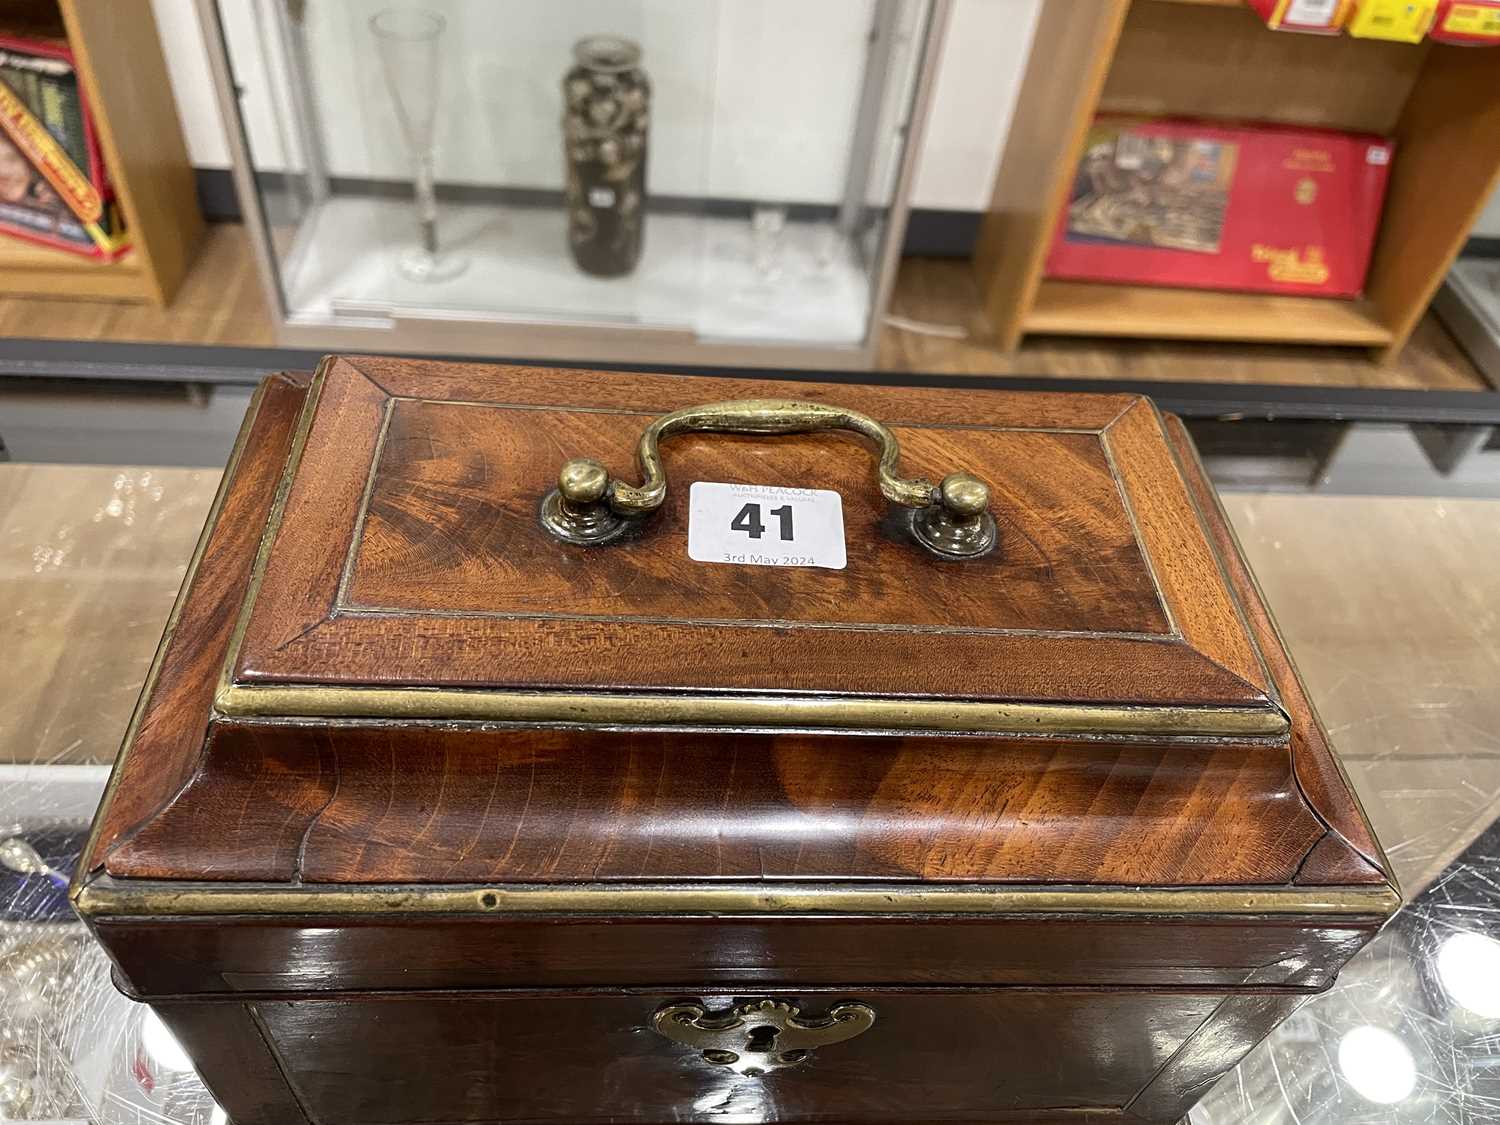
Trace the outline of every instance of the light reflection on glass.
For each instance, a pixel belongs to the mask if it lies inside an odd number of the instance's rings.
[[[176,1038],[154,1011],[146,1009],[142,1018],[140,1034],[142,1045],[147,1055],[154,1064],[164,1069],[176,1072],[189,1072],[194,1070],[191,1060]]]
[[[1367,1025],[1354,1028],[1345,1034],[1340,1041],[1338,1051],[1339,1066],[1350,1086],[1369,1101],[1385,1105],[1400,1102],[1410,1095],[1416,1085],[1416,1068],[1411,1052],[1399,1038],[1389,1031]]]
[[[1461,931],[1445,938],[1438,950],[1435,960],[1438,977],[1444,989],[1456,1003],[1482,1018],[1500,1018],[1500,942],[1483,934]]]

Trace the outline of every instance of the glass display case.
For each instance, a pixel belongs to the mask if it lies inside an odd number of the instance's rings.
[[[1500,255],[1465,255],[1456,262],[1434,300],[1433,307],[1481,372],[1496,386],[1500,386]]]
[[[198,0],[230,136],[238,188],[284,345],[636,362],[868,366],[903,236],[912,166],[948,0],[830,0],[826,3],[645,0],[589,0],[547,5],[528,0],[250,0]]]

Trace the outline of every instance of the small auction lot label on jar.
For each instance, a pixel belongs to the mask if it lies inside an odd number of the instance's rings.
[[[773,486],[699,482],[691,484],[689,509],[688,554],[694,561],[755,566],[796,566],[844,569],[847,563],[841,497],[836,491]]]

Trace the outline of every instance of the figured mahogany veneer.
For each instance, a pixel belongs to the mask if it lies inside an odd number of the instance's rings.
[[[1136,634],[1167,641],[1173,631],[1139,547],[1102,441],[1095,434],[1059,431],[898,429],[906,471],[941,473],[941,467],[980,463],[1005,467],[998,485],[1006,518],[1004,552],[961,565],[933,566],[925,555],[881,533],[887,506],[872,485],[872,457],[864,443],[842,432],[769,439],[716,434],[674,438],[666,448],[673,480],[664,509],[651,519],[646,536],[606,550],[562,547],[539,525],[536,502],[554,486],[561,454],[581,449],[624,472],[634,461],[636,439],[654,415],[546,412],[543,426],[535,408],[464,405],[393,399],[372,476],[368,508],[334,613],[468,615],[491,619],[588,619],[609,623],[719,622],[843,625],[870,630],[902,625],[976,634],[1021,631]],[[694,563],[684,552],[689,490],[680,481],[743,483],[794,481],[841,492],[853,561],[846,570],[817,572],[788,567],[761,578],[738,567]]]
[[[1140,398],[886,389],[355,359],[326,362],[318,380],[268,379],[249,416],[75,880],[74,902],[110,953],[120,985],[158,1010],[237,1125],[712,1121],[729,1114],[779,1121],[1172,1121],[1375,934],[1397,901],[1388,871],[1180,426]],[[229,693],[280,684],[337,695],[340,690],[665,692],[704,707],[727,693],[1238,708],[1286,720],[1283,735],[961,733],[461,721],[454,717],[225,713]],[[664,448],[670,498],[638,540],[591,550],[555,544],[537,529],[536,505],[565,458],[590,454],[628,475],[638,430],[655,415],[690,403],[771,395],[839,403],[893,424],[910,475],[970,469],[992,483],[1002,552],[975,564],[937,563],[883,532],[869,449],[841,436],[673,438]],[[843,572],[717,566],[686,559],[684,498],[693,479],[833,487],[843,495],[850,566]],[[766,1079],[733,1074],[650,1030],[654,1011],[685,1000],[717,1007],[764,997],[819,1012],[851,999],[878,1013],[870,1030]]]
[[[1186,886],[1382,883],[1377,848],[1347,793],[1208,489],[1192,466],[1181,433],[1162,431],[1148,403],[1129,397],[973,395],[966,409],[941,395],[873,389],[458,367],[360,359],[386,381],[471,400],[654,396],[659,408],[736,393],[828,398],[950,429],[939,454],[913,441],[912,471],[963,463],[988,441],[1031,441],[1060,452],[1061,464],[989,463],[1006,543],[998,563],[936,566],[909,545],[877,536],[867,450],[837,437],[681,440],[667,446],[668,470],[681,483],[705,473],[816,484],[825,468],[847,497],[851,567],[845,573],[685,563],[678,500],[643,541],[591,550],[551,543],[527,510],[559,461],[582,449],[625,459],[644,416],[564,411],[565,438],[550,444],[537,435],[550,410],[396,401],[344,359],[332,363],[299,462],[291,439],[292,383],[271,383],[210,538],[189,595],[106,812],[93,862],[115,877],[328,883],[628,881],[646,879],[866,879]],[[1183,640],[998,633],[1021,621],[1081,624],[1080,605],[1150,634],[1159,585],[1180,623],[1227,597],[1226,637],[1204,634],[1225,660],[1238,646],[1267,684],[1254,695],[1292,701],[1292,742],[1282,748],[1213,741],[844,735],[542,729],[425,722],[241,719],[212,714],[213,683],[232,646],[233,609],[247,598],[257,531],[271,516],[276,470],[290,456],[295,470],[239,662],[260,667],[334,628],[393,630],[380,669],[364,666],[365,642],[297,668],[300,677],[394,679],[447,651],[495,680],[517,677],[533,650],[496,630],[556,626],[573,639],[546,650],[549,682],[589,678],[611,685],[639,670],[614,654],[643,624],[672,613],[664,592],[677,582],[681,618],[722,619],[737,599],[763,613],[806,589],[780,610],[822,623],[883,615],[929,626],[900,633],[804,628],[804,645],[848,680],[921,677],[929,647],[1014,644],[1034,658],[1031,679],[1095,677],[1097,666],[1050,666],[1028,646],[1132,644],[1201,664],[1201,653]],[[691,647],[727,631],[764,684],[783,684],[800,670],[782,663],[794,627],[657,625]],[[1146,559],[1132,525],[1215,552],[1195,577],[1180,556]],[[658,676],[703,685],[726,669],[666,648],[653,665]],[[351,448],[349,397],[376,411],[369,457]],[[1009,670],[977,662],[964,670],[980,687],[1012,693]],[[297,632],[262,659],[263,634],[292,613]],[[590,619],[546,619],[567,591]],[[350,527],[348,540],[303,526],[315,515]],[[1153,665],[1130,670],[1141,695],[1158,690]],[[1091,572],[1087,545],[1094,535],[1115,543]],[[323,601],[394,606],[371,618]],[[1057,598],[1036,587],[1046,574],[1062,588]],[[341,507],[338,488],[369,497]],[[587,645],[589,660],[571,659],[569,644]],[[1108,438],[1074,432],[1092,420]],[[485,596],[501,609],[477,617]],[[904,578],[886,583],[875,563]],[[1126,514],[1127,478],[1138,495]],[[817,594],[825,580],[844,597]]]
[[[912,394],[894,389],[361,360],[334,360],[315,389],[316,407],[233,669],[233,683],[814,692],[959,698],[1275,708],[1265,669],[1241,621],[1149,402],[1134,396]],[[792,397],[860,409],[890,426],[903,444],[903,472],[935,478],[964,467],[992,482],[1003,547],[993,558],[945,567],[879,531],[887,509],[874,487],[872,455],[857,442],[830,434],[757,439],[685,434],[665,444],[670,498],[639,540],[600,550],[557,544],[538,525],[536,510],[568,456],[597,455],[617,473],[633,475],[633,445],[650,419],[684,405],[744,397]],[[692,562],[686,555],[686,495],[693,479],[838,488],[844,498],[849,564],[845,571],[724,566]]]
[[[839,736],[638,733],[625,742],[609,733],[374,726],[343,729],[336,737],[311,729],[291,739],[279,725],[218,722],[202,757],[209,768],[108,858],[112,874],[172,879],[203,865],[203,878],[326,883],[835,878],[1186,885],[1291,884],[1307,854],[1330,830],[1304,801],[1287,754],[1247,753],[1243,747],[1095,746],[1080,742],[914,737],[861,741]],[[1355,881],[1379,882],[1379,870],[1364,863]]]

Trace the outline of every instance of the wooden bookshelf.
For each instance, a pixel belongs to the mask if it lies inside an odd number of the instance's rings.
[[[1271,31],[1239,0],[1044,0],[993,198],[976,253],[977,275],[997,344],[1013,349],[1027,333],[1373,346],[1386,359],[1404,346],[1500,177],[1500,52],[1430,43],[1415,45]],[[1100,112],[1266,122],[1377,133],[1395,138],[1396,154],[1364,298],[1356,301],[1047,280],[1043,265],[1091,123]]]
[[[104,263],[60,250],[6,237],[0,237],[0,294],[18,296],[61,296],[93,299],[142,300],[144,285],[138,257],[133,251],[114,263]]]
[[[1243,6],[1245,0],[1161,0],[1164,2],[1209,6],[1228,7],[1238,7]]]
[[[1043,280],[1023,323],[1023,331],[1045,334],[1379,346],[1389,345],[1393,335],[1370,302],[1264,294]]]
[[[186,274],[205,229],[196,200],[196,188],[166,70],[150,0],[17,0],[0,6],[0,29],[33,35],[65,36],[75,57],[81,83],[93,112],[103,155],[133,242],[130,252],[112,264],[0,235],[0,294],[148,302],[162,307],[170,302]]]

